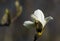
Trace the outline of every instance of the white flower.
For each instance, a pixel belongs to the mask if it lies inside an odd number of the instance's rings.
[[[46,18],[45,18],[44,14],[41,10],[37,9],[38,10],[35,10],[34,14],[31,15],[31,19],[32,17],[33,21],[25,21],[23,25],[28,28],[31,28],[35,26],[35,21],[39,21],[42,25],[41,29],[42,28],[44,28],[44,27],[49,20],[54,19],[50,16]]]

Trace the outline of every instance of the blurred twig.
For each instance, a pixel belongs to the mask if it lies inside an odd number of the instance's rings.
[[[5,33],[4,41],[13,41],[12,36],[13,30],[14,32],[14,27],[11,27],[14,25],[12,23],[21,15],[22,11],[22,5],[21,7],[18,0],[16,0],[15,3],[16,8],[17,12],[15,17],[10,19],[11,23],[11,24],[7,30],[6,35]]]
[[[21,14],[22,12],[22,6],[20,5],[18,0],[16,1],[15,2],[16,10],[17,12],[15,17],[11,19],[12,18],[8,18],[10,17],[10,13],[8,9],[6,7],[5,12],[5,13],[2,18],[1,20],[1,24],[4,24],[8,21],[6,20],[11,21],[12,24]]]
[[[20,5],[18,0],[16,0],[15,3],[16,8],[17,12],[15,17],[13,18],[12,18],[11,22],[15,21],[21,14],[22,12],[22,6]]]

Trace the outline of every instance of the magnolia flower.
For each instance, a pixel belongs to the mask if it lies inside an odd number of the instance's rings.
[[[23,25],[29,29],[33,27],[36,27],[36,25],[34,24],[38,23],[36,24],[40,23],[41,25],[42,26],[38,28],[44,28],[44,26],[45,26],[47,22],[50,22],[48,21],[54,19],[50,16],[45,18],[44,13],[40,10],[38,9],[33,12],[35,13],[31,15],[31,18],[34,20],[30,21],[25,21]]]
[[[23,25],[29,29],[33,28],[34,26],[36,28],[36,32],[37,32],[34,37],[34,41],[36,41],[39,35],[40,36],[41,36],[43,32],[43,29],[45,26],[49,21],[50,20],[52,20],[54,18],[50,16],[45,18],[44,14],[41,10],[37,9],[38,10],[35,10],[34,14],[31,15],[31,18],[34,20],[30,21],[25,21]]]

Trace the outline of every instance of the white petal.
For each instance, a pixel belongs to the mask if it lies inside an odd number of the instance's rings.
[[[23,25],[27,28],[29,29],[34,27],[34,22],[30,21],[25,21]]]
[[[45,21],[43,12],[41,10],[37,9],[38,10],[35,10],[34,14],[31,15],[32,18],[41,22],[43,26],[45,25],[46,21]]]
[[[53,17],[50,16],[45,18],[47,24],[50,20],[53,20]]]
[[[33,14],[31,16],[33,20],[38,20],[36,16]]]

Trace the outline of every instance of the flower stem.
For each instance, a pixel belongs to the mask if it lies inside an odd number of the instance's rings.
[[[38,38],[37,34],[35,34],[34,39],[34,41],[36,41]]]

